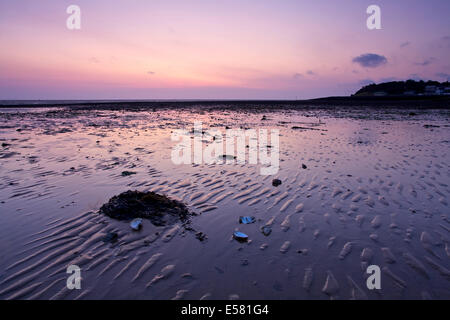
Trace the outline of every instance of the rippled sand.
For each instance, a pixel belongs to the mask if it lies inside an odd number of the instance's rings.
[[[448,201],[450,190],[450,123],[447,111],[362,111],[345,113],[329,110],[304,111],[286,110],[261,113],[245,111],[185,109],[135,111],[73,110],[60,109],[0,110],[0,299],[226,299],[230,298],[253,299],[398,299],[450,299],[450,221]],[[171,131],[182,128],[192,128],[194,120],[203,122],[204,128],[264,128],[280,130],[280,170],[276,176],[261,176],[258,165],[174,165],[171,160]],[[178,224],[158,228],[145,220],[140,232],[132,231],[127,222],[117,221],[97,213],[98,209],[113,196],[130,189],[161,193],[184,202],[199,215],[192,218],[192,228],[207,235],[207,241],[200,241]],[[66,267],[72,263],[81,267],[82,290],[66,290]],[[365,269],[373,263],[382,269],[381,290],[367,290]],[[231,238],[235,229],[246,233],[251,241],[243,244]],[[239,216],[256,216],[256,224],[239,225]],[[118,232],[118,241],[112,244],[102,240],[110,232]],[[273,229],[266,237],[260,230],[265,224]],[[283,182],[277,188],[271,184],[275,177]],[[124,171],[136,173],[123,176]]]

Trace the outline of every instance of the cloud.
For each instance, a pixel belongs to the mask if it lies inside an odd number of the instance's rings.
[[[387,58],[384,56],[376,54],[370,53],[366,53],[368,54],[363,54],[359,56],[352,59],[352,62],[358,64],[362,67],[371,68],[375,68],[383,65],[387,63]]]
[[[450,81],[450,74],[439,72],[441,73],[436,73],[436,76],[445,80],[446,81]]]
[[[147,74],[152,75],[154,75],[156,73],[152,71],[148,71]]]
[[[444,36],[440,38],[439,41],[438,47],[441,48],[447,49],[450,48],[450,36]]]
[[[309,75],[316,75],[316,73],[311,70],[307,70],[309,71],[305,72]]]
[[[432,57],[429,58],[424,60],[425,61],[420,62],[416,62],[415,65],[422,66],[427,66],[434,62],[436,59]]]
[[[404,43],[400,44],[400,48],[404,48],[410,45],[412,43],[408,41],[405,41],[407,42],[402,42]]]
[[[299,73],[295,73],[293,76],[294,79],[299,79],[303,77],[303,74]]]

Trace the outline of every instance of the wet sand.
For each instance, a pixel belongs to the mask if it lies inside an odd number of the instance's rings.
[[[450,126],[448,110],[383,109],[354,111],[330,109],[280,110],[214,110],[193,108],[121,110],[54,108],[0,109],[0,299],[399,299],[450,299],[449,193]],[[204,128],[275,128],[280,130],[280,170],[276,176],[261,176],[258,165],[174,165],[171,160],[171,131],[182,128],[192,128],[194,120],[203,122]],[[97,213],[99,208],[112,197],[128,190],[153,191],[182,201],[198,215],[192,218],[192,228],[207,235],[207,239],[199,241],[194,232],[187,231],[178,223],[158,228],[145,219],[141,231],[133,231],[127,222],[118,221]],[[66,289],[66,267],[72,263],[81,267],[82,290]],[[373,263],[382,269],[381,290],[367,290],[365,269]],[[242,244],[231,237],[236,230],[246,233],[250,241]],[[239,216],[256,216],[256,223],[239,225]],[[105,235],[116,232],[119,237],[115,243],[104,242]],[[267,225],[273,231],[266,237],[260,230]],[[283,181],[277,188],[271,184],[274,178]]]

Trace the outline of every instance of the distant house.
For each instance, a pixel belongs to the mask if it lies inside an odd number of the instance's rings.
[[[406,91],[405,90],[404,95],[408,96],[412,96],[416,95],[416,92],[414,91]]]
[[[444,88],[443,89],[443,90],[441,94],[446,95],[450,95],[450,87],[446,87]]]
[[[437,94],[436,91],[437,91],[437,87],[434,85],[427,85],[425,88],[425,94],[428,95],[433,95]]]

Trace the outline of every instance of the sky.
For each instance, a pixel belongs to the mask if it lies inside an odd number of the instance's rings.
[[[0,100],[15,99],[288,99],[301,99],[352,94],[365,84],[397,80],[416,79],[446,81],[450,75],[450,0],[279,0],[70,0],[0,0]],[[365,22],[369,16],[366,12],[369,5],[378,5],[381,10],[381,30],[369,30]],[[81,29],[68,30],[66,22],[70,15],[66,11],[70,5],[78,5],[81,11]]]

